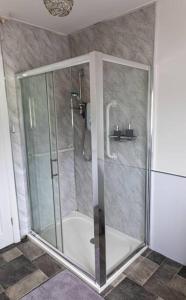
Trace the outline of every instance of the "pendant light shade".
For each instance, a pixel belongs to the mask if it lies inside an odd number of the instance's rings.
[[[72,9],[74,2],[73,4],[73,0],[43,0],[46,7],[49,12],[52,16],[58,16],[63,17],[69,15],[69,14]]]

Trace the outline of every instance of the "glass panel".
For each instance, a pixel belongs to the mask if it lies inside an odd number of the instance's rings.
[[[143,245],[145,241],[146,225],[146,176],[147,154],[147,138],[148,94],[148,72],[146,71],[107,62],[104,62],[104,111],[105,133],[105,177],[104,190],[105,206],[106,228],[106,252],[107,274],[109,274],[134,252],[137,248]]]
[[[53,73],[54,83],[54,96],[56,104],[57,122],[58,155],[59,159],[59,175],[62,212],[63,248],[64,255],[72,261],[83,270],[94,276],[95,270],[94,232],[92,193],[92,172],[91,149],[90,109],[89,64],[84,64],[79,66],[56,71]]]
[[[56,105],[54,95],[53,73],[53,72],[46,74],[47,88],[48,99],[49,119],[50,138],[51,160],[52,174],[53,191],[55,215],[55,222],[57,238],[57,246],[58,250],[62,251],[62,219],[61,215],[62,215],[60,199],[60,188],[59,161],[58,141],[57,136],[57,118]]]
[[[49,109],[46,79],[45,74],[21,80],[22,90],[23,111],[24,119],[28,166],[28,175],[30,195],[32,218],[32,230],[37,233],[48,242],[57,248],[58,242],[56,232],[55,204],[54,199],[54,193],[52,177],[53,177],[52,171],[50,129],[49,122]]]

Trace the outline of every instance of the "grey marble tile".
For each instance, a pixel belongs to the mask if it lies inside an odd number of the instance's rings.
[[[126,278],[126,274],[122,273],[122,274],[118,276],[116,280],[113,281],[112,286],[115,287]]]
[[[155,263],[148,259],[144,258],[140,256],[133,264],[126,269],[125,273],[127,276],[129,278],[134,281],[140,285],[144,285],[147,281],[152,275],[158,269],[159,265]]]
[[[5,293],[1,293],[3,294],[0,294],[0,300],[10,300],[6,294]]]
[[[80,115],[79,110],[74,110],[74,160],[76,189],[76,193],[77,209],[82,213],[91,217],[93,215],[92,192],[92,167],[90,149],[91,151],[91,133],[85,130],[86,125],[85,123],[85,119]],[[89,68],[88,64],[84,64],[77,67],[72,67],[72,89],[75,91],[79,91],[79,71],[83,68],[84,76],[82,82],[82,101],[86,103],[90,102],[90,89]],[[73,103],[74,107],[78,107],[78,101],[73,98]],[[84,150],[84,155],[82,154]]]
[[[1,295],[4,291],[3,287],[0,285],[0,293]]]
[[[36,259],[45,253],[44,252],[41,248],[40,248],[30,241],[27,241],[27,242],[20,244],[18,247],[24,255],[25,257],[31,261],[35,260]]]
[[[175,275],[171,281],[170,281],[169,285],[170,287],[184,295],[186,298],[186,279],[178,275]]]
[[[119,165],[114,162],[105,162],[105,209],[106,223],[110,226],[135,238],[142,241],[144,240],[145,228],[145,172],[137,168],[133,168]]]
[[[160,265],[166,258],[161,254],[154,251],[151,251],[146,257],[156,263]]]
[[[122,16],[122,17],[103,22],[98,23],[90,27],[74,33],[70,35],[70,40],[72,52],[73,56],[84,54],[90,51],[97,50],[108,54],[143,63],[152,64],[153,58],[154,33],[155,15],[155,6],[151,5],[140,9],[127,15]]]
[[[109,161],[106,156],[105,173],[105,202],[106,224],[134,237],[144,241],[145,211],[145,171],[143,170],[146,166],[146,155],[147,89],[147,73],[142,71],[107,63],[104,63],[104,112],[106,109],[106,104],[116,99],[119,105],[117,109],[111,112],[111,131],[118,124],[122,129],[127,127],[130,121],[135,130],[135,133],[138,137],[136,141],[132,143],[121,143],[111,142],[111,151],[118,153],[118,160],[115,164]],[[154,26],[155,5],[151,5],[128,15],[108,21],[102,22],[90,27],[70,35],[70,41],[73,56],[80,55],[93,50],[97,50],[109,54],[136,61],[151,64],[153,60]],[[84,213],[90,216],[92,215],[91,184],[91,166],[87,164],[86,171],[83,167],[83,163],[80,152],[82,148],[81,141],[81,137],[83,130],[83,125],[81,120],[76,115],[75,138],[75,144],[78,150],[75,150],[76,179],[77,187],[77,201],[79,210]],[[81,174],[83,168],[86,175],[84,181]],[[131,222],[131,216],[134,212],[136,217],[132,218],[136,222]],[[86,182],[86,188],[82,185]]]
[[[156,300],[157,298],[156,296],[147,291],[142,287],[138,285],[132,281],[128,279],[126,279],[120,283],[116,288],[112,290],[110,294],[107,295],[105,299],[108,300],[125,300],[123,299],[130,300]]]
[[[69,214],[73,211],[77,210],[76,193],[75,179],[74,160],[74,152],[72,149],[71,151],[61,152],[59,152],[59,178],[61,202],[63,218]]]
[[[3,261],[9,262],[22,255],[22,252],[16,247],[12,249],[3,253],[2,256],[2,258],[5,260]]]
[[[5,289],[12,285],[16,283],[23,278],[28,275],[35,271],[35,267],[32,265],[30,261],[23,256],[21,256],[6,264],[0,267],[0,283]]]
[[[36,271],[29,275],[25,277],[21,280],[7,289],[6,290],[6,294],[9,298],[11,300],[17,300],[21,299],[24,295],[28,293],[35,288],[47,280],[49,278],[40,270],[36,270]]]
[[[46,254],[44,254],[33,262],[34,266],[39,269],[43,272],[49,277],[53,276],[57,273],[63,270],[65,270],[65,267],[56,262],[53,258]]]
[[[6,263],[1,254],[0,255],[0,267],[4,264]]]
[[[181,293],[175,289],[170,286],[170,283],[180,269],[180,265],[177,263],[170,260],[166,259],[160,266],[158,270],[152,276],[147,282],[144,286],[146,290],[147,290],[158,296],[168,300],[173,300],[177,299],[181,300],[185,300],[185,296]]]
[[[21,134],[19,120],[19,113],[16,95],[15,73],[59,61],[70,57],[69,43],[67,37],[63,37],[42,29],[36,28],[32,26],[14,21],[9,21],[2,25],[1,28],[3,58],[5,71],[7,95],[9,114],[10,125],[15,127],[15,133],[11,135],[11,139],[14,163],[14,167],[16,182],[16,186],[18,197],[18,206],[20,222],[21,234],[23,236],[28,233],[30,221],[29,216],[29,210],[27,204],[27,186],[25,168],[26,161],[25,161],[23,153],[23,142],[21,138]]]
[[[53,80],[54,86],[53,85],[54,90],[54,94],[56,106],[57,122],[57,130],[58,144],[58,148],[59,150],[66,149],[73,147],[73,130],[72,126],[71,105],[71,70],[72,69],[68,68],[67,69],[56,71],[54,73],[54,82]]]
[[[105,130],[106,128],[106,106],[114,100],[117,102],[117,107],[112,109],[110,115],[110,134],[113,134],[115,127],[116,129],[117,124],[124,134],[125,131],[128,127],[129,122],[134,130],[134,135],[137,136],[136,140],[131,142],[117,142],[113,140],[110,141],[111,145],[111,152],[116,153],[118,157],[118,163],[126,166],[137,167],[145,169],[146,168],[147,130],[147,119],[148,97],[148,75],[147,71],[138,70],[136,69],[118,65],[111,63],[104,63],[104,103],[105,125]],[[107,155],[105,152],[105,156],[107,159]],[[105,138],[106,136],[106,131],[105,132]]]
[[[178,275],[184,277],[182,278],[186,278],[186,266],[183,266],[179,272]]]
[[[153,251],[149,248],[147,248],[141,255],[141,256],[146,257]]]

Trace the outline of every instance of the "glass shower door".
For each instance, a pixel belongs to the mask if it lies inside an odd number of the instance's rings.
[[[55,108],[53,96],[53,90],[52,73],[26,78],[21,80],[22,91],[23,111],[27,154],[29,191],[32,219],[32,230],[56,248],[61,249],[62,247],[60,219],[59,215],[60,211],[58,177],[58,163],[56,139],[55,114]]]
[[[149,106],[148,99],[149,83],[148,70],[141,68],[131,67],[110,62],[104,62],[103,66],[104,106],[105,149],[104,168],[105,172],[104,191],[106,231],[107,274],[111,274],[119,265],[130,257],[139,249],[144,246],[147,238],[146,233],[146,213],[147,209],[146,205],[148,174],[148,155],[147,151],[148,139],[148,118]]]
[[[91,145],[90,110],[90,90],[89,63],[79,65],[54,71],[53,76],[54,96],[56,105],[57,133],[59,165],[60,199],[62,210],[62,221],[63,253],[64,257],[70,261],[92,277],[95,278],[95,257],[94,234],[93,209],[92,198],[92,168]]]

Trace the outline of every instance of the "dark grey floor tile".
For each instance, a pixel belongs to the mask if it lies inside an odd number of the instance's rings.
[[[11,244],[11,245],[6,247],[2,249],[0,249],[0,252],[1,254],[12,249],[17,245],[15,244]]]
[[[3,257],[4,261],[9,262],[13,260],[22,255],[22,252],[16,247],[13,248],[7,251],[2,254],[2,259]]]
[[[120,283],[117,287],[113,289],[109,295],[104,299],[109,300],[156,300],[157,298],[156,296],[147,291],[142,287],[138,285],[132,281],[128,279],[125,279],[124,281]]]
[[[3,293],[4,294],[0,294],[0,300],[11,300],[7,297],[9,296],[7,296]]]
[[[108,296],[114,288],[112,285],[109,285],[101,294],[102,297],[106,298],[106,296]]]
[[[178,263],[175,261],[168,258],[167,257],[163,263],[164,264],[172,268],[173,269],[177,270],[175,271],[180,271],[180,270],[182,266],[180,263]]]
[[[179,272],[178,275],[182,277],[186,278],[186,266],[183,266]]]
[[[173,277],[173,276],[177,274],[180,269],[180,264],[177,263],[171,260],[167,259],[165,259],[165,261],[161,264],[159,268],[155,274],[155,276],[159,277],[164,283],[166,283],[170,281]]]
[[[16,247],[20,248],[19,249],[24,255],[27,258],[31,261],[35,260],[36,259],[45,253],[44,252],[41,248],[40,248],[30,241],[25,241],[27,242],[22,243]]]
[[[0,285],[0,293],[1,295],[4,291],[3,287]]]
[[[140,285],[144,285],[145,283],[153,274],[159,267],[159,265],[157,264],[145,257],[141,257],[141,255],[139,258],[135,260],[133,264],[132,264],[125,270],[125,274],[126,274],[128,278]]]
[[[155,295],[157,295],[162,298],[168,300],[186,300],[185,296],[180,293],[174,289],[170,287],[170,282],[176,274],[178,269],[178,265],[172,262],[168,261],[164,262],[163,262],[159,269],[155,272],[155,273],[147,282],[144,286],[144,288]]]
[[[123,273],[121,274],[112,282],[112,286],[115,287],[126,278],[126,274]]]
[[[147,256],[147,258],[151,260],[157,264],[159,264],[159,265],[166,259],[165,256],[162,255],[154,251],[150,252]]]
[[[15,284],[6,289],[6,294],[10,299],[11,300],[18,300],[20,299],[35,288],[36,288],[46,281],[49,278],[40,270],[38,270],[34,272],[25,277],[21,280],[19,281]]]
[[[182,294],[186,297],[186,278],[182,277],[178,275],[175,275],[171,281],[170,280],[169,286]]]
[[[48,255],[46,254],[44,254],[33,262],[33,263],[35,266],[37,268],[41,270],[49,277],[53,276],[54,275],[60,271],[67,269],[65,267],[59,264],[52,258]]]
[[[146,257],[152,252],[152,250],[148,248],[148,249],[145,250],[141,255],[141,256]]]
[[[36,268],[32,265],[30,261],[23,256],[20,256],[14,260],[4,265],[0,268],[0,283],[4,288],[8,288],[10,286],[14,284],[21,279],[27,275],[33,272]]]
[[[0,267],[6,263],[1,255],[0,256]]]

